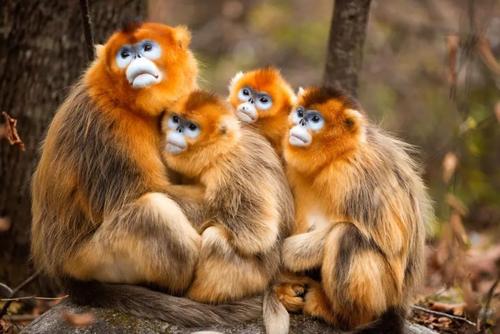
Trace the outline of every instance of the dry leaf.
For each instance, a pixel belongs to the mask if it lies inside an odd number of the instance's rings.
[[[79,313],[81,314],[67,312],[63,312],[62,315],[63,319],[71,325],[71,326],[79,328],[86,327],[94,323],[96,319],[93,313]]]
[[[441,317],[437,319],[437,321],[440,325],[441,328],[448,328],[452,322],[452,320],[446,317]]]
[[[451,179],[455,172],[456,168],[458,164],[458,160],[457,156],[453,153],[452,152],[448,152],[445,156],[442,163],[443,173],[443,179],[445,183],[448,183]]]
[[[463,280],[461,287],[465,304],[465,310],[467,314],[470,318],[477,318],[478,313],[481,309],[481,305],[479,301],[480,297],[477,293],[473,291],[470,280]]]
[[[428,305],[431,310],[452,314],[458,316],[463,316],[464,313],[465,303],[452,304],[448,303],[438,302],[432,302]]]
[[[6,232],[10,229],[11,225],[10,219],[6,217],[0,217],[0,233]]]
[[[19,135],[17,131],[17,120],[9,116],[6,112],[2,112],[3,115],[5,120],[5,124],[3,125],[2,136],[2,137],[6,138],[10,145],[18,145],[22,152],[23,151],[25,150],[25,146]]]
[[[12,333],[12,324],[9,322],[2,319],[0,319],[0,333]]]

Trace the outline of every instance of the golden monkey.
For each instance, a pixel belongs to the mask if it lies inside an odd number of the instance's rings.
[[[193,281],[185,296],[197,301],[209,303],[218,303],[236,300],[265,292],[279,273],[281,245],[293,222],[293,201],[280,160],[266,140],[260,135],[248,129],[242,129],[230,106],[215,95],[202,91],[194,91],[171,108],[163,119],[162,125],[165,135],[165,159],[168,167],[192,180],[204,189],[203,203],[204,219],[194,223],[201,234],[201,250]],[[277,300],[264,301],[264,317],[268,333],[286,333],[288,329],[288,313]]]
[[[296,218],[296,234],[284,240],[283,259],[285,267],[295,272],[321,267],[321,283],[304,278],[306,292],[304,297],[294,295],[293,283],[286,283],[280,287],[280,297],[289,309],[303,308],[304,313],[320,318],[342,329],[355,329],[360,333],[401,333],[405,313],[415,287],[420,281],[423,269],[423,254],[426,223],[432,215],[431,205],[416,164],[410,157],[411,147],[387,134],[369,122],[356,101],[341,91],[328,88],[309,88],[299,95],[297,105],[290,115],[291,125],[284,141],[284,156],[287,166],[287,174],[295,198]]]
[[[153,285],[173,295],[182,295],[192,281],[202,239],[185,216],[178,204],[164,193],[170,187],[160,149],[161,136],[160,121],[164,108],[172,105],[180,97],[196,87],[197,64],[189,49],[190,33],[185,27],[171,27],[161,24],[145,23],[129,25],[112,35],[98,51],[98,56],[86,71],[57,112],[50,126],[42,148],[41,158],[33,177],[32,193],[33,197],[32,253],[35,265],[51,277],[64,281],[72,298],[78,302],[99,306],[110,306],[135,315],[169,321],[184,325],[201,325],[212,322],[229,323],[256,317],[261,313],[258,302],[244,301],[218,307],[198,303],[136,286],[108,284],[115,283]]]
[[[268,67],[244,73],[239,71],[233,78],[229,86],[229,101],[235,109],[235,113],[240,120],[246,124],[252,125],[263,135],[268,139],[280,157],[282,153],[282,138],[287,128],[287,119],[295,99],[295,95],[291,87],[281,75],[278,70],[272,67]]]

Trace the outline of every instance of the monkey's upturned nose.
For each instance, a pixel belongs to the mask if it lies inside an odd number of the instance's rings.
[[[299,122],[299,123],[301,126],[305,126],[306,125],[306,121],[303,119],[302,118]]]

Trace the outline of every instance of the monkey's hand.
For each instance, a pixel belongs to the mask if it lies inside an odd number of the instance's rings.
[[[201,254],[206,255],[215,252],[220,255],[224,256],[226,254],[234,253],[232,247],[228,241],[228,233],[226,229],[221,226],[215,225],[211,225],[205,229],[201,235],[202,239],[201,248],[202,250]]]
[[[205,230],[212,226],[214,226],[217,224],[212,220],[208,220],[206,221],[200,225],[196,227],[198,232],[201,236]]]
[[[279,232],[279,220],[277,217],[266,220],[259,218],[252,221],[240,221],[238,226],[232,225],[227,227],[230,232],[230,236],[229,241],[239,253],[245,256],[254,256],[257,254],[267,252],[275,246],[278,240]],[[242,224],[247,223],[247,226]]]
[[[332,227],[330,225],[322,228],[305,233],[294,235],[285,239],[282,252],[282,256],[285,267],[291,271],[298,272],[315,268],[321,266],[323,259],[323,253],[325,242]]]
[[[204,185],[198,184],[190,184],[188,185],[169,185],[167,192],[170,197],[176,202],[177,202],[184,212],[186,216],[196,229],[199,230],[199,228],[206,218],[205,215],[206,208],[205,197],[205,193],[206,189]]]

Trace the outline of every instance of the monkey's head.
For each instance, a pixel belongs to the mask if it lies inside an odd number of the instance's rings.
[[[203,167],[218,158],[218,156],[230,150],[237,141],[240,135],[240,126],[229,105],[219,97],[209,92],[197,90],[182,98],[166,113],[162,121],[162,129],[165,136],[165,155],[168,163],[171,168],[188,176],[193,177],[200,172]]]
[[[283,78],[278,70],[268,66],[267,68],[259,69],[245,73],[241,72],[237,73],[231,81],[229,88],[229,101],[235,109],[237,117],[242,121],[248,123],[254,123],[261,119],[272,117],[281,112],[288,113],[290,108],[294,101],[295,96],[291,87]]]
[[[364,141],[365,123],[363,114],[359,111],[361,108],[357,101],[341,90],[323,87],[319,88],[311,87],[299,92],[297,103],[292,110],[289,117],[290,126],[284,144],[285,150],[284,155],[287,162],[304,171],[313,170],[325,163],[343,158],[348,158],[349,154],[354,153],[359,146]]]
[[[180,97],[196,87],[197,64],[192,54],[188,48],[191,36],[187,28],[183,26],[173,27],[156,23],[129,24],[120,31],[114,33],[105,44],[97,49],[97,56],[86,77],[90,92],[98,101],[102,97],[108,98],[104,103],[109,103],[109,98],[115,103],[138,112],[152,116],[160,115],[164,107],[170,105]]]

